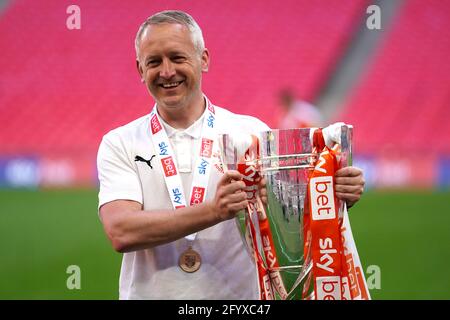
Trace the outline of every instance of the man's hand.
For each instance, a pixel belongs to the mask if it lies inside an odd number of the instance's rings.
[[[244,190],[246,184],[242,181],[243,177],[238,171],[230,170],[223,175],[217,186],[215,197],[212,203],[212,208],[221,221],[234,218],[239,211],[247,207],[246,194]]]
[[[335,186],[336,196],[347,203],[347,207],[349,208],[355,204],[360,198],[364,190],[365,181],[363,175],[363,171],[356,167],[345,167],[336,171],[335,178]]]

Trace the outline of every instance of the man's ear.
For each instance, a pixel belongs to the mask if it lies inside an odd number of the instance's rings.
[[[206,47],[203,51],[201,58],[201,59],[202,72],[208,72],[209,68],[210,61],[209,52],[207,48]]]
[[[143,70],[140,64],[138,59],[136,59],[136,64],[137,70],[141,79],[141,82],[144,83],[145,81],[143,75]]]

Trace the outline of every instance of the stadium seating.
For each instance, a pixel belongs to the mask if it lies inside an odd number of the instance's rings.
[[[211,70],[204,78],[204,90],[213,101],[234,111],[258,116],[270,125],[274,125],[277,104],[276,95],[279,89],[288,86],[299,91],[307,100],[315,97],[341,55],[364,13],[363,0],[350,1],[344,5],[338,0],[311,1],[307,0],[271,1],[150,1],[138,0],[131,2],[116,0],[76,1],[81,10],[81,30],[70,30],[66,27],[67,3],[53,0],[45,1],[22,0],[12,1],[0,17],[0,45],[2,52],[0,63],[0,153],[14,155],[26,154],[51,155],[59,154],[90,155],[93,160],[102,135],[111,129],[149,112],[153,102],[140,82],[135,68],[134,37],[140,23],[150,14],[164,9],[177,8],[190,12],[203,28],[207,46],[211,53]]]
[[[353,91],[342,113],[337,119],[353,124],[358,133],[355,137],[355,147],[358,153],[376,154],[392,150],[405,153],[415,153],[450,154],[450,127],[446,123],[450,118],[450,108],[446,105],[450,100],[450,67],[448,60],[450,53],[450,40],[447,33],[450,28],[450,2],[434,0],[425,2],[419,0],[412,0],[404,2],[390,32],[384,38],[376,53],[372,64],[363,75],[358,85]]]

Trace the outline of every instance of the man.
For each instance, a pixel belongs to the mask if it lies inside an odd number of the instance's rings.
[[[324,122],[323,117],[319,110],[313,105],[305,101],[296,99],[294,94],[291,89],[282,89],[279,94],[279,99],[283,110],[283,114],[279,122],[278,128],[282,129],[299,128],[318,127],[322,127]]]
[[[256,131],[269,130],[265,124],[253,117],[237,115],[211,104],[201,90],[202,72],[207,72],[210,60],[199,26],[188,14],[178,11],[165,11],[156,14],[145,21],[138,31],[136,39],[137,67],[142,80],[157,103],[151,113],[105,135],[98,151],[98,167],[100,184],[99,201],[99,212],[105,231],[115,250],[124,253],[120,278],[120,299],[258,299],[257,282],[252,260],[244,246],[234,220],[235,215],[247,205],[241,173],[234,171],[222,172],[216,140],[217,133],[237,132],[241,128],[251,128]],[[358,200],[363,190],[362,172],[355,168],[344,168],[336,179],[341,198],[352,204]]]

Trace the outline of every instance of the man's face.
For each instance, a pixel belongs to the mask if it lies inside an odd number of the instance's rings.
[[[184,25],[164,23],[159,25],[152,25],[148,26],[142,35],[138,50],[138,67],[140,75],[145,82],[151,94],[161,108],[181,108],[192,103],[193,99],[201,94],[201,73],[207,71],[209,62],[209,57],[206,48],[201,54],[196,50],[189,31]]]

